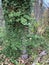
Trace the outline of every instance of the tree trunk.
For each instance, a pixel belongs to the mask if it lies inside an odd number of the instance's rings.
[[[5,27],[5,21],[3,17],[3,13],[2,4],[1,0],[0,1],[0,44],[1,46],[3,42],[3,38],[1,37],[3,37],[2,32],[4,35],[3,30]]]
[[[34,11],[37,22],[38,21],[42,18],[42,12],[43,12],[42,8],[43,0],[36,0],[35,2]]]
[[[0,0],[0,27],[4,27],[5,26],[5,22],[3,16],[3,12],[2,5],[2,1]]]

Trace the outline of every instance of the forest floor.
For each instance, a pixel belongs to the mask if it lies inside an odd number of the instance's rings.
[[[28,59],[24,60],[20,58],[22,57],[20,57],[17,59],[15,59],[15,62],[17,63],[18,61],[18,64],[15,64],[14,64],[14,60],[13,62],[10,61],[11,59],[7,57],[3,54],[0,54],[0,65],[44,65],[49,65],[49,54],[45,52],[45,50],[39,53],[38,51],[38,55],[33,59],[34,56],[31,55]],[[2,47],[0,47],[0,50],[2,50]]]

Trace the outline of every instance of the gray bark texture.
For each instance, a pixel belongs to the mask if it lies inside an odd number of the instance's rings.
[[[2,5],[2,1],[0,0],[0,27],[4,27],[5,25],[5,21],[3,15],[4,15],[3,12]]]
[[[43,0],[36,0],[35,2],[34,11],[37,22],[38,21],[42,18],[42,14],[43,10],[42,8]]]

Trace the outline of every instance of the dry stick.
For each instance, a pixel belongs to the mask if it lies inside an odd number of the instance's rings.
[[[38,64],[38,62],[41,58],[42,57],[46,55],[47,54],[45,50],[43,51],[42,51],[34,61],[32,64],[32,65],[36,65],[37,62]]]

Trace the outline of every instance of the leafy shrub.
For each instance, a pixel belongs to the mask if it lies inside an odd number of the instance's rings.
[[[32,53],[29,51],[33,48],[35,48],[39,46],[44,46],[42,47],[46,46],[47,48],[46,44],[47,46],[47,43],[43,37],[39,35],[36,34],[37,30],[37,29],[39,25],[36,21],[34,17],[32,21],[32,19],[30,15],[30,0],[29,1],[27,0],[20,0],[22,1],[18,0],[13,0],[15,1],[11,0],[2,0],[3,4],[3,8],[5,20],[6,22],[5,21],[6,27],[6,31],[5,44],[6,45],[4,51],[3,49],[3,53],[10,57],[14,57],[15,58],[16,57],[17,58],[21,55],[21,51],[23,48],[22,49],[23,45],[27,47],[28,54]],[[30,33],[29,31],[30,29]]]
[[[29,12],[30,14],[29,10],[30,8],[30,4],[29,3],[31,2],[27,0],[26,1],[24,0],[19,1],[21,0],[13,0],[15,1],[11,0],[2,0],[3,6],[4,15],[6,23],[5,21],[6,28],[6,32],[5,43],[5,50],[3,50],[3,54],[4,52],[7,56],[11,57],[14,56],[12,57],[17,57],[21,55],[22,43],[22,39],[21,39],[23,35],[25,38],[26,34],[24,33],[25,29],[24,31],[25,27],[28,27],[28,23],[31,19]],[[28,4],[29,4],[29,5],[28,5]]]

